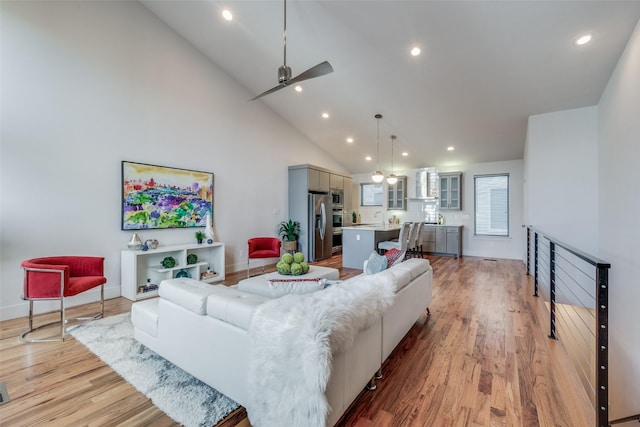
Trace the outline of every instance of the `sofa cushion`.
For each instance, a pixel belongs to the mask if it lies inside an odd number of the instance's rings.
[[[208,316],[221,320],[243,329],[247,331],[255,311],[256,307],[271,299],[255,294],[241,291],[237,289],[224,286],[216,286],[215,291],[207,298],[206,307],[206,312]]]
[[[271,298],[277,298],[287,294],[304,294],[313,292],[324,289],[326,280],[321,278],[313,278],[309,279],[301,278],[295,279],[272,279],[268,280],[268,284]]]
[[[131,323],[137,328],[154,337],[158,338],[158,312],[159,298],[153,298],[133,303],[131,310]]]
[[[430,269],[429,261],[425,259],[413,258],[398,264],[393,267],[395,269],[400,269],[405,270],[410,272],[411,276],[411,280],[413,280],[419,276],[426,272]]]
[[[206,314],[206,301],[208,296],[215,292],[215,288],[225,285],[212,285],[189,278],[176,278],[174,279],[168,279],[161,282],[159,288],[159,293],[160,297],[164,298],[188,310],[201,315]]]
[[[380,255],[373,251],[372,251],[365,265],[364,273],[369,275],[378,273],[385,270],[387,267],[388,260],[384,255]]]
[[[402,251],[398,249],[394,248],[392,248],[384,253],[384,255],[387,259],[388,260],[387,267],[388,268],[403,261],[406,254],[406,251]]]
[[[411,282],[411,274],[409,270],[403,269],[399,269],[394,266],[378,274],[377,276],[380,276],[390,281],[394,284],[396,293],[399,291]]]

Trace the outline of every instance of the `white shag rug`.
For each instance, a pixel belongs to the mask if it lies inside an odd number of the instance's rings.
[[[140,345],[133,337],[133,330],[129,312],[90,322],[69,332],[126,380],[147,397],[161,410],[175,421],[189,427],[194,426],[212,426],[239,407],[237,403],[169,362],[145,347],[143,352],[139,353]]]

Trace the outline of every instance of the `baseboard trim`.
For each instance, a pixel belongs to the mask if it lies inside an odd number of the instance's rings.
[[[29,310],[29,306],[27,300],[11,306],[6,306],[0,307],[0,321],[9,320],[28,316]],[[97,288],[66,299],[66,303],[67,307],[71,307],[94,302],[99,301],[100,297],[100,289]],[[58,311],[60,307],[59,303],[55,301],[43,301],[34,303],[34,314],[42,314],[54,311]],[[121,290],[119,286],[115,287],[107,287],[104,288],[105,300],[116,298],[121,296]]]

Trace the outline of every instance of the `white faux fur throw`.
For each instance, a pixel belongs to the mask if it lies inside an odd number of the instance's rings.
[[[249,400],[246,407],[250,423],[255,427],[298,426],[325,426],[329,408],[324,392],[330,375],[332,355],[350,346],[358,332],[371,326],[393,302],[395,291],[394,285],[383,277],[361,275],[318,292],[302,295],[287,295],[258,306],[249,329],[252,348],[248,375],[249,389]]]

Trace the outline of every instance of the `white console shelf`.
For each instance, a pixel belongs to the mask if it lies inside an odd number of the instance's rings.
[[[216,242],[212,244],[188,244],[163,246],[145,251],[139,250],[122,250],[121,255],[121,292],[123,296],[132,301],[158,296],[158,291],[141,292],[141,288],[150,284],[157,285],[163,280],[182,276],[210,283],[225,280],[225,248],[223,243]],[[177,264],[171,268],[162,267],[162,260],[166,257],[173,257]],[[197,262],[191,264],[187,264],[187,258],[191,254],[197,255]],[[202,274],[208,270],[215,272],[215,276],[202,279]]]

